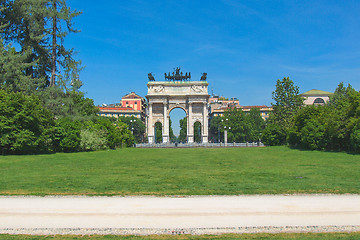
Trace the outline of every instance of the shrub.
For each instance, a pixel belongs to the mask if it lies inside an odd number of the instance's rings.
[[[2,154],[14,153],[17,154],[28,154],[52,151],[52,143],[50,131],[55,125],[53,114],[42,106],[39,99],[35,96],[29,96],[19,93],[7,92],[3,90],[0,90],[0,150]]]
[[[107,147],[106,143],[106,139],[104,136],[104,132],[100,131],[101,130],[89,129],[82,129],[80,132],[80,139],[81,137],[80,146],[81,150],[86,151],[97,150],[106,149]]]
[[[286,143],[286,133],[284,129],[278,125],[276,124],[268,124],[265,128],[262,135],[262,140],[265,145],[275,146],[278,145],[282,145]]]

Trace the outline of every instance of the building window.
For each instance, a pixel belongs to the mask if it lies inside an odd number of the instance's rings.
[[[320,104],[322,105],[326,103],[325,102],[322,98],[316,98],[313,104],[315,105]]]

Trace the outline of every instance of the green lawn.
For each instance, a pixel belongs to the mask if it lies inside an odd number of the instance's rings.
[[[148,240],[169,239],[175,240],[186,239],[192,239],[196,240],[203,239],[244,239],[273,240],[277,239],[281,240],[285,240],[289,239],[294,240],[345,240],[349,239],[353,240],[360,239],[360,232],[356,233],[311,233],[271,234],[240,234],[208,235],[179,235],[175,236],[163,235],[141,236],[114,236],[110,235],[104,236],[95,235],[87,236],[64,236],[60,235],[52,236],[41,236],[19,235],[0,235],[0,240],[4,239],[9,240],[48,240],[52,239],[59,240],[83,240],[87,239],[96,240],[141,240],[150,239]]]
[[[300,193],[360,193],[360,155],[341,153],[296,150],[285,147],[268,147],[264,148],[234,148],[212,149],[201,148],[183,149],[139,149],[133,148],[83,153],[61,153],[48,155],[8,156],[0,156],[0,195],[31,194],[39,195],[56,194],[76,195],[80,194],[99,195],[213,195]]]

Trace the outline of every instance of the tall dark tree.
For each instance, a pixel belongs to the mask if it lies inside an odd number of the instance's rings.
[[[33,83],[32,90],[37,90],[46,87],[48,80],[48,75],[47,75],[50,64],[48,60],[48,45],[46,37],[46,15],[44,10],[46,7],[45,1],[41,0],[36,1],[26,0],[5,0],[0,2],[1,8],[1,21],[0,34],[5,44],[12,43],[17,43],[20,47],[18,54],[27,57],[23,59],[23,63],[28,64],[22,74],[30,78],[31,78]]]
[[[73,57],[74,53],[74,49],[66,49],[64,45],[64,38],[70,33],[80,32],[74,28],[72,22],[73,18],[81,14],[81,12],[77,11],[72,11],[67,5],[65,0],[48,0],[46,6],[47,4],[47,16],[48,24],[47,33],[50,35],[52,40],[51,45],[51,73],[50,88],[57,84],[61,84],[65,87],[67,87],[69,83],[71,87],[79,88],[81,85],[78,75],[80,68],[79,70],[80,61],[76,61]],[[56,83],[56,76],[60,82]],[[59,69],[56,68],[59,64]]]
[[[83,85],[79,79],[80,61],[74,60],[74,49],[67,49],[64,45],[64,39],[70,33],[79,32],[73,26],[72,22],[74,17],[78,16],[80,12],[71,10],[67,5],[65,0],[2,0],[0,4],[1,11],[0,34],[5,43],[17,43],[20,47],[19,54],[29,53],[24,61],[31,64],[24,70],[24,75],[31,77],[36,86],[34,90],[41,90],[48,86],[52,87],[57,86],[65,93],[68,89],[77,90]],[[52,95],[59,95],[54,93]]]
[[[31,94],[34,90],[35,86],[33,80],[30,76],[23,74],[27,69],[33,65],[33,63],[27,63],[26,59],[28,58],[29,52],[22,53],[18,53],[15,48],[10,45],[5,47],[1,41],[0,44],[0,88],[8,91],[17,92],[23,92],[27,94]]]

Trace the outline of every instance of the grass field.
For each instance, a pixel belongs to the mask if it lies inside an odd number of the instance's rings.
[[[264,148],[234,148],[212,149],[201,148],[183,149],[139,149],[133,148],[83,153],[61,153],[48,155],[0,156],[0,195],[12,195],[21,194],[44,195],[60,194],[73,195],[219,195],[256,194],[302,193],[360,193],[360,155],[341,153],[296,150],[285,147],[268,147]]]
[[[213,235],[179,235],[175,236],[163,235],[141,236],[99,236],[95,235],[89,236],[64,236],[60,235],[52,236],[41,236],[19,235],[0,235],[0,240],[24,240],[47,240],[51,239],[58,240],[83,240],[87,239],[96,240],[142,240],[149,239],[153,240],[164,239],[170,239],[174,240],[187,239],[201,240],[202,239],[206,240],[211,239],[237,239],[272,240],[278,239],[281,240],[320,240],[353,240],[360,239],[360,233],[294,233],[290,234],[286,233],[280,234],[240,234],[242,235],[235,234]]]

